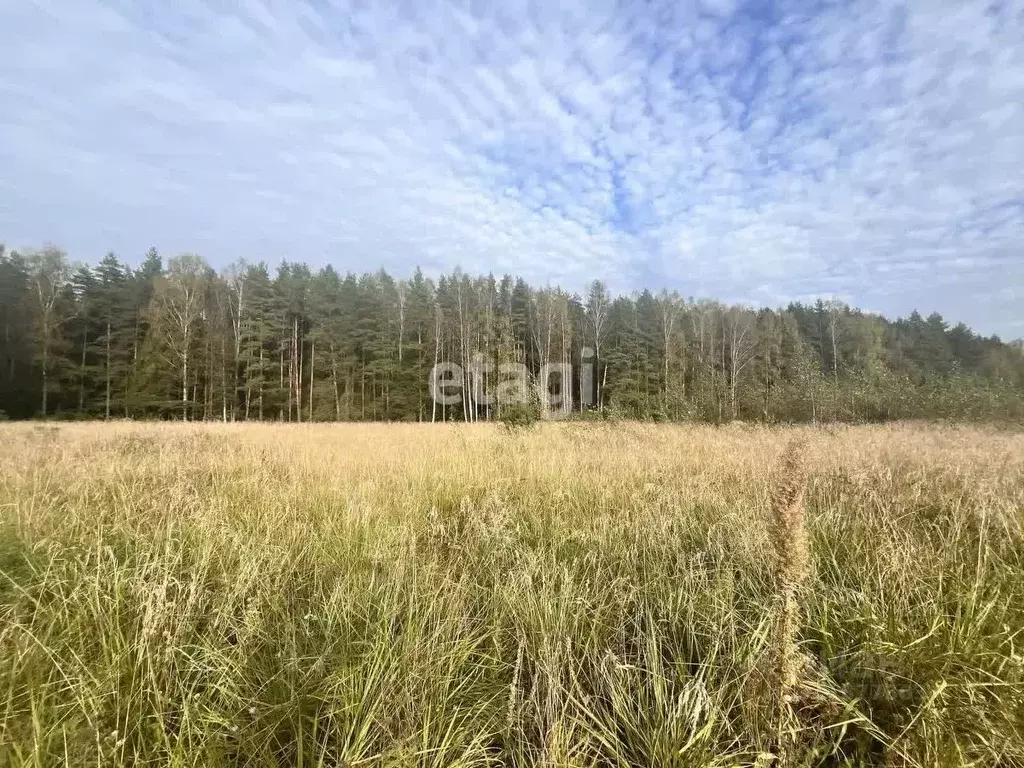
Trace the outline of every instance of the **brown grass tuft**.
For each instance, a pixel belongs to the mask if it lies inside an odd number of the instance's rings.
[[[775,564],[774,575],[779,605],[779,615],[775,645],[777,660],[777,688],[778,702],[776,747],[777,765],[790,765],[790,755],[796,722],[793,705],[805,664],[799,645],[799,630],[801,618],[800,592],[806,581],[809,561],[808,542],[805,524],[804,497],[807,485],[805,444],[795,439],[788,444],[782,455],[772,501],[770,532],[774,547]]]

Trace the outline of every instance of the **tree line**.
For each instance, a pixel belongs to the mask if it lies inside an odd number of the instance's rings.
[[[560,398],[559,416],[604,416],[716,422],[863,421],[912,418],[1024,421],[1024,347],[974,333],[962,323],[951,327],[938,313],[891,320],[832,301],[756,309],[688,298],[669,290],[615,296],[597,279],[580,295],[552,286],[535,287],[514,276],[472,276],[458,270],[431,280],[418,269],[405,280],[384,272],[341,275],[329,265],[315,272],[303,263],[284,261],[273,271],[264,263],[237,262],[218,272],[190,253],[166,260],[153,248],[134,269],[111,253],[94,266],[73,263],[53,245],[22,253],[0,247],[0,415],[9,417],[319,421],[340,420],[484,421],[502,417],[503,400],[480,397],[481,383],[467,380],[458,404],[437,404],[427,384],[438,361],[455,362],[468,372],[482,359],[490,371],[516,362],[536,376],[544,363],[560,363],[582,373]],[[545,383],[550,389],[564,386],[557,377]]]

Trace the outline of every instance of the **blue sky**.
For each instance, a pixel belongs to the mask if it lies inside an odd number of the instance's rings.
[[[412,269],[510,272],[577,290],[597,276],[617,291],[669,287],[688,295],[772,306],[822,295],[893,316],[934,309],[987,333],[1024,337],[1024,2],[807,2],[537,0],[528,2],[340,2],[333,0],[11,0],[0,4],[4,51],[0,75],[0,241],[20,248],[55,241],[75,259],[94,261],[110,249],[133,262],[152,244],[165,253],[198,252],[219,268],[236,259],[297,259],[359,271],[383,266],[401,276]]]

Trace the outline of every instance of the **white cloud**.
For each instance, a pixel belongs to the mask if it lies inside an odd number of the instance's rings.
[[[17,245],[56,239],[82,259],[113,249],[131,256],[150,246],[201,252],[216,264],[236,258],[300,258],[356,271],[376,267],[512,271],[540,283],[559,280],[575,290],[595,276],[620,289],[675,287],[684,293],[772,303],[814,294],[841,295],[891,314],[936,310],[986,331],[1019,332],[1019,296],[1006,285],[1024,285],[1024,47],[1024,2],[1013,0],[997,4],[870,0],[841,4],[711,2],[394,4],[261,0],[226,5],[197,0],[150,4],[121,1],[26,0],[0,6],[0,27],[6,31],[5,67],[0,73],[0,236]]]

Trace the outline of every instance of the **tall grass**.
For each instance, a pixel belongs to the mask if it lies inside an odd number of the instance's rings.
[[[797,733],[794,705],[805,670],[806,663],[799,646],[802,596],[808,575],[809,555],[805,521],[804,498],[807,482],[804,461],[804,445],[795,440],[786,448],[782,458],[772,502],[769,529],[775,556],[774,576],[779,604],[779,615],[776,636],[778,707],[776,746],[778,763],[786,765],[791,764],[792,742]]]
[[[1010,766],[1024,763],[1024,435],[912,425],[831,430],[551,424],[523,433],[478,426],[69,425],[58,428],[11,424],[0,428],[0,765],[500,766],[719,766],[768,765]],[[800,440],[802,468],[779,469],[783,448]],[[780,540],[780,523],[800,521]]]

